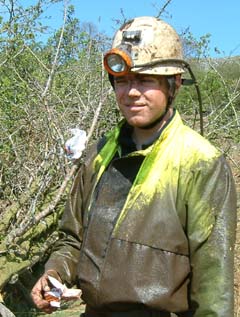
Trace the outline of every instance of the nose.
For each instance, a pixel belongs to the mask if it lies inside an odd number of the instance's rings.
[[[140,94],[141,96],[141,94],[138,83],[137,81],[129,81],[128,90],[128,95],[131,97],[138,97]]]

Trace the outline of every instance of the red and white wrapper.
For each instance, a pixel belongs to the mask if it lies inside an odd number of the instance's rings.
[[[63,284],[53,277],[52,276],[48,276],[48,278],[53,287],[51,290],[45,293],[45,299],[51,303],[49,304],[53,307],[59,308],[61,304],[61,300],[79,300],[82,293],[80,289],[67,288],[65,284]]]

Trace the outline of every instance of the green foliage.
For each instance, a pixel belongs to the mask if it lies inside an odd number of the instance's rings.
[[[210,33],[201,36],[200,39],[197,40],[189,30],[188,28],[181,36],[183,45],[184,55],[187,58],[191,58],[198,59],[204,57],[209,56],[209,51],[211,35]]]

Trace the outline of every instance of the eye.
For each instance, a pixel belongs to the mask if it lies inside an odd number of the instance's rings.
[[[128,81],[125,77],[118,77],[114,79],[114,80],[115,85],[122,86],[120,85],[125,85],[129,82]]]
[[[144,85],[149,85],[158,84],[158,80],[156,78],[149,76],[145,76],[147,77],[142,77],[139,81]]]
[[[145,83],[149,82],[152,83],[150,82],[154,82],[154,79],[149,77],[145,77],[147,78],[142,78],[141,81],[143,82],[147,82]]]

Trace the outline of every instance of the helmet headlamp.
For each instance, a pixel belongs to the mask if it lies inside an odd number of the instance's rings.
[[[123,76],[127,74],[130,70],[133,65],[132,60],[130,54],[126,51],[121,49],[115,48],[113,48],[105,54],[104,59],[104,66],[108,73],[109,73],[114,76]]]

